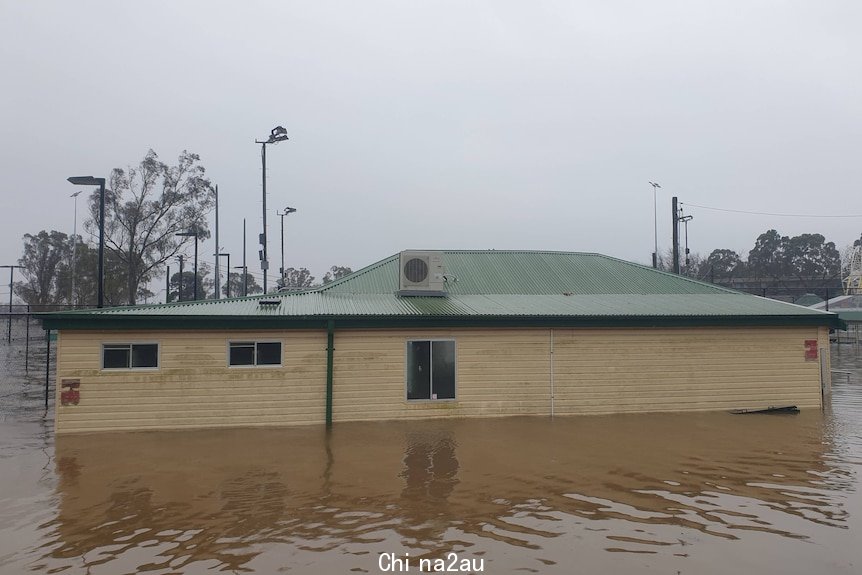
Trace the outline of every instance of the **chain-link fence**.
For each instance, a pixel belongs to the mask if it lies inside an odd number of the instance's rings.
[[[43,329],[34,309],[26,305],[13,305],[0,307],[0,420],[12,417],[42,416],[51,404],[55,366],[56,347],[53,340],[56,332],[48,332]],[[69,309],[66,305],[61,309]]]

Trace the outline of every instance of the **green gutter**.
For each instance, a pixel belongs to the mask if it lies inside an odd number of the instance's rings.
[[[340,329],[393,328],[505,328],[528,327],[584,328],[607,327],[649,327],[758,326],[826,326],[841,329],[846,323],[833,313],[804,315],[644,316],[440,316],[426,315],[392,316],[355,315],[347,316],[273,316],[267,317],[219,316],[205,316],[201,317],[133,315],[111,316],[82,316],[45,314],[40,317],[44,329],[95,330],[181,330],[200,329],[204,330],[281,329],[320,329],[321,321],[338,321]]]
[[[329,428],[332,424],[333,402],[333,367],[334,345],[334,331],[335,321],[331,319],[327,323],[327,365],[326,388],[326,424]]]

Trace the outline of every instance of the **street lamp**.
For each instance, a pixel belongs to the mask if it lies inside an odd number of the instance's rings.
[[[277,215],[281,216],[281,287],[284,288],[285,286],[285,277],[284,244],[284,216],[297,211],[295,208],[290,207],[286,207],[282,213],[277,211]]]
[[[660,184],[649,181],[649,184],[653,187],[654,193],[654,238],[655,244],[654,251],[652,255],[653,268],[657,269],[658,265],[658,255],[657,232],[657,196],[656,192],[657,188],[661,188]]]
[[[175,234],[176,236],[189,237],[195,237],[194,262],[194,281],[193,296],[194,300],[198,300],[198,233],[194,231],[189,231],[185,232],[180,232]]]
[[[90,176],[77,176],[67,178],[67,181],[75,185],[92,186],[98,185],[100,189],[99,223],[98,273],[97,307],[101,309],[104,305],[104,241],[105,219],[105,178],[98,178]]]
[[[261,259],[261,268],[263,271],[263,290],[265,294],[267,290],[267,272],[269,267],[267,245],[266,195],[266,145],[280,142],[288,140],[287,132],[285,128],[281,126],[277,126],[271,130],[271,133],[267,140],[255,140],[255,142],[262,145],[261,151],[262,165],[262,198],[263,232],[260,237],[260,243],[262,244]]]

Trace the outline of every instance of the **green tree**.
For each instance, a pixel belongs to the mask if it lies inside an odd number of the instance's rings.
[[[244,281],[242,273],[237,273],[231,272],[228,277],[228,282],[222,288],[223,295],[233,297],[238,297],[243,296]],[[245,280],[247,284],[248,295],[262,293],[262,288],[257,282],[252,274],[246,273]]]
[[[352,273],[352,269],[350,267],[336,266],[332,266],[328,272],[324,276],[322,280],[324,286],[325,285]]]
[[[72,261],[71,249],[68,263],[64,265],[64,272],[67,268],[69,273],[60,273],[57,279],[60,292],[68,295],[66,302],[76,307],[96,306],[97,300],[98,278],[98,249],[86,243],[78,236],[75,246],[74,263]],[[105,303],[109,306],[122,305],[128,301],[125,268],[109,250],[105,252]],[[74,287],[72,280],[72,273],[74,273]]]
[[[179,272],[172,274],[170,281],[170,291],[168,295],[168,301],[191,301],[195,300],[195,274],[193,269],[189,269],[185,267],[181,275]],[[210,270],[208,264],[200,264],[198,268],[197,281],[197,299],[202,300],[210,298],[213,292],[214,281],[209,278]]]
[[[125,268],[126,292],[130,304],[136,303],[140,287],[157,275],[157,270],[170,258],[178,254],[194,241],[194,237],[176,236],[180,232],[195,231],[199,241],[209,236],[206,216],[215,203],[211,183],[206,177],[198,155],[185,151],[180,154],[176,165],[171,166],[161,161],[153,150],[149,151],[137,166],[124,169],[113,169],[109,179],[109,189],[106,193],[105,234],[106,247]],[[95,190],[90,198],[90,218],[86,224],[88,230],[95,235],[98,227],[99,193]]]
[[[765,278],[778,279],[785,275],[785,255],[788,240],[786,236],[782,237],[776,230],[772,229],[758,236],[753,249],[749,251],[748,258],[749,271],[755,279]]]
[[[812,287],[818,285],[818,282],[828,278],[835,278],[840,277],[841,269],[840,255],[834,243],[825,241],[825,237],[820,234],[803,234],[787,239],[783,255],[785,267],[788,273],[798,278],[805,287]]]
[[[278,282],[279,288],[286,289],[302,289],[311,287],[315,279],[307,268],[302,268],[296,269],[291,267],[285,270],[283,287],[280,277]]]
[[[18,261],[18,265],[22,266],[21,272],[24,279],[16,284],[14,290],[17,295],[28,304],[38,306],[46,306],[69,303],[70,294],[65,288],[68,282],[64,283],[63,276],[68,276],[72,246],[67,234],[55,230],[47,231],[43,230],[34,235],[24,234],[24,253]]]
[[[716,249],[711,252],[702,265],[704,275],[711,280],[727,280],[744,273],[744,263],[738,253],[732,250],[724,249]]]

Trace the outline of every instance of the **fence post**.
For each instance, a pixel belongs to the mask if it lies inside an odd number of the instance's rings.
[[[25,320],[26,322],[26,334],[25,357],[25,373],[29,373],[29,340],[30,322],[31,318],[30,313],[30,305],[27,303]]]
[[[49,384],[50,363],[51,343],[51,331],[49,328],[46,332],[47,347],[46,358],[45,387],[45,407],[47,411],[48,406]]]

